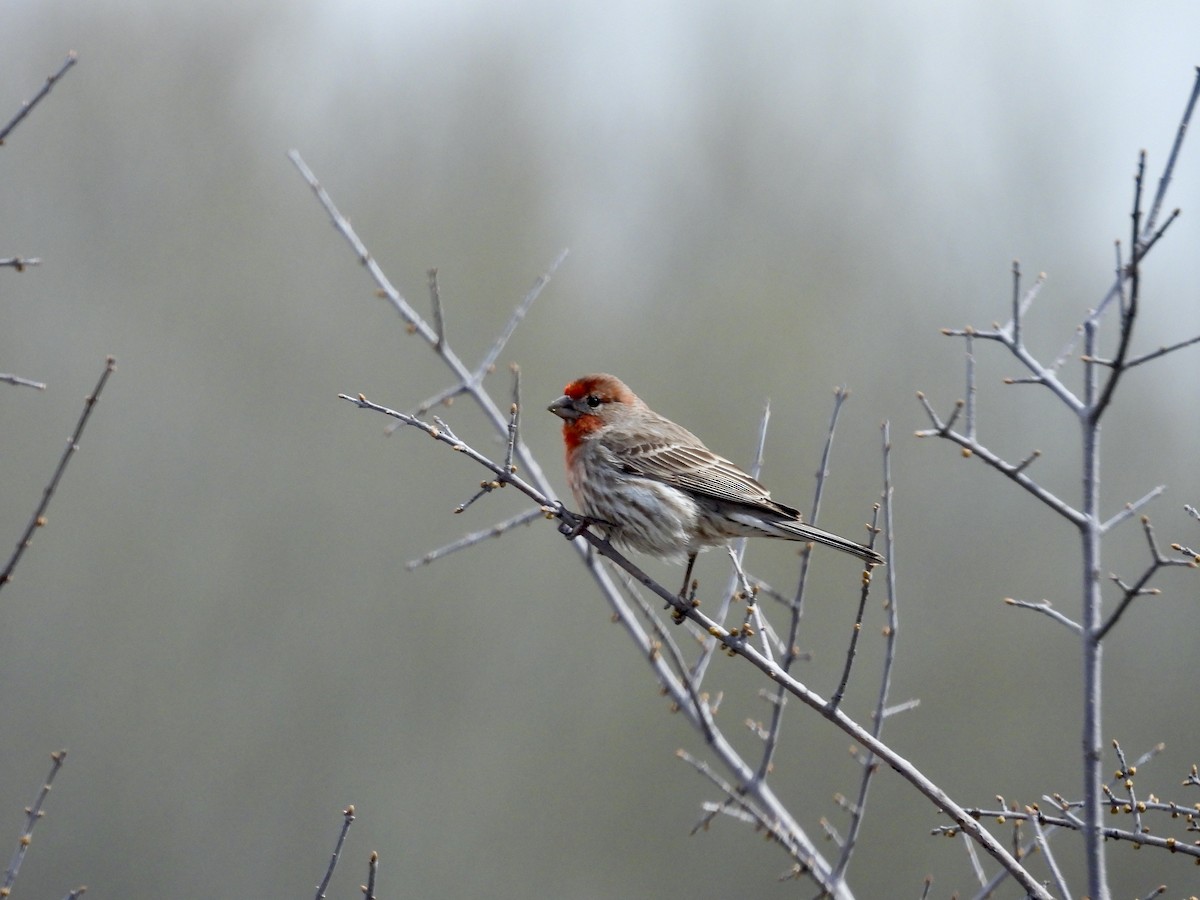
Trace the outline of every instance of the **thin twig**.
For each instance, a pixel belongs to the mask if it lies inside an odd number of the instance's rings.
[[[1125,505],[1122,510],[1100,525],[1101,533],[1106,533],[1135,514],[1142,508],[1165,491],[1165,485],[1158,485],[1141,498]]]
[[[889,563],[885,576],[887,593],[884,659],[880,679],[880,686],[872,721],[872,735],[877,738],[881,737],[885,720],[890,714],[901,711],[899,706],[890,712],[887,705],[896,653],[899,621],[897,603],[893,508],[894,495],[891,468],[891,452],[890,423],[885,421],[881,428],[883,467],[883,488],[881,502],[886,534],[887,556]],[[844,875],[857,844],[865,816],[870,786],[879,769],[875,755],[869,752],[861,762],[862,769],[857,797],[853,805],[847,834],[834,870],[835,874]],[[905,709],[913,708],[917,701],[910,701],[900,706]],[[865,600],[866,587],[864,583],[863,595]]]
[[[1042,613],[1057,622],[1065,626],[1076,634],[1082,634],[1082,629],[1080,625],[1054,608],[1047,600],[1037,603],[1006,597],[1004,602],[1016,608],[1027,609]]]
[[[858,641],[862,631],[862,625],[871,584],[870,570],[868,566],[864,571],[864,576],[861,583],[858,608],[845,656],[845,662],[839,682],[829,701],[833,708],[839,706],[844,696],[849,680],[854,661],[856,657]]]
[[[84,408],[50,481],[43,491],[43,495],[5,568],[0,574],[0,589],[10,581],[15,568],[29,546],[36,530],[46,524],[45,513],[72,457],[77,450],[84,429],[109,377],[115,369],[115,359],[111,356],[107,358],[105,368],[91,394],[85,399]]]
[[[37,258],[9,257],[11,258],[0,258],[0,267],[10,267],[19,273],[24,271],[26,267],[36,266],[41,264],[42,260]]]
[[[800,570],[798,574],[796,590],[789,605],[789,617],[788,632],[782,658],[779,663],[785,671],[790,671],[799,656],[799,633],[812,556],[806,547],[800,554]],[[850,394],[843,386],[835,390],[820,463],[816,473],[811,513],[814,522],[819,513],[825,484],[830,474],[833,442],[841,412]],[[765,778],[775,760],[781,735],[783,716],[786,705],[786,693],[782,687],[777,687],[775,694],[771,721],[757,770],[757,778]]]
[[[1022,341],[1022,310],[1020,300],[1020,279],[1021,273],[1019,260],[1014,260],[1012,266],[1013,283],[1012,292],[1012,316],[1010,330],[1013,342],[1019,345]]]
[[[57,774],[65,762],[66,749],[51,753],[52,766],[33,803],[25,811],[25,824],[13,855],[0,887],[0,896],[6,897],[10,895],[21,865],[31,843],[34,828],[43,815],[42,809]]]
[[[965,376],[965,414],[964,418],[966,435],[972,441],[976,440],[977,433],[976,418],[977,391],[976,372],[976,358],[974,352],[974,335],[969,332],[964,336]]]
[[[492,538],[498,537],[512,529],[546,516],[545,511],[539,508],[531,508],[486,528],[467,534],[452,542],[428,552],[419,558],[405,562],[406,569],[411,570],[427,565],[455,552],[465,549]]]
[[[563,249],[546,270],[535,282],[521,301],[517,304],[505,326],[481,362],[477,372],[479,376],[491,371],[497,359],[539,295],[568,254],[567,250]]]
[[[636,587],[632,580],[626,576],[621,582],[630,598],[637,604],[645,620],[654,632],[655,641],[650,647],[650,652],[655,659],[660,659],[665,649],[666,658],[686,693],[690,711],[699,725],[706,744],[713,745],[717,738],[717,728],[714,721],[715,706],[709,703],[706,695],[701,693],[698,683],[690,676],[685,659],[674,637]]]
[[[1035,841],[1047,862],[1056,885],[1059,897],[1066,898],[1072,896],[1069,890],[1063,874],[1052,851],[1044,829],[1042,828],[1042,816],[1033,816],[1031,820],[1035,833]]]
[[[40,101],[46,97],[57,82],[77,61],[77,53],[73,50],[68,53],[66,60],[57,72],[48,77],[41,89],[29,100],[22,104],[20,111],[4,126],[0,130],[0,146],[4,143],[6,138],[15,128],[33,109]]]
[[[1140,238],[1142,214],[1141,204],[1146,163],[1146,151],[1140,151],[1135,183],[1133,209],[1131,213],[1131,259],[1127,269],[1130,288],[1128,301],[1122,308],[1118,349],[1110,365],[1111,370],[1098,398],[1088,411],[1089,421],[1093,424],[1098,423],[1108,405],[1125,370],[1125,363],[1132,337],[1134,325],[1137,319],[1140,288],[1140,263],[1145,254]],[[1089,356],[1094,352],[1089,348]]]
[[[1124,614],[1133,601],[1139,597],[1159,595],[1159,589],[1145,587],[1153,577],[1161,568],[1179,566],[1192,566],[1194,561],[1187,559],[1177,559],[1165,556],[1158,549],[1152,525],[1148,517],[1142,516],[1143,529],[1148,542],[1152,562],[1133,585],[1128,585],[1115,575],[1111,576],[1111,580],[1121,588],[1123,593],[1122,599],[1101,627],[1097,631],[1095,637],[1096,642],[1101,641]]]
[[[1200,335],[1169,345],[1163,346],[1155,350],[1127,360],[1125,366],[1127,370],[1147,362],[1154,360],[1181,349],[1200,343]]]
[[[919,393],[918,397],[934,425],[933,429],[921,430],[915,433],[917,437],[937,436],[954,442],[964,449],[963,456],[974,456],[1014,481],[1064,518],[1078,526],[1084,525],[1085,520],[1083,514],[1029,477],[1024,471],[1033,460],[1037,458],[1038,450],[1028,456],[1020,463],[1015,465],[998,456],[985,446],[950,428],[950,422],[943,423],[926,399],[923,393]]]
[[[375,885],[378,873],[379,855],[377,851],[372,851],[369,858],[369,864],[368,880],[363,889],[363,893],[365,900],[377,900],[375,890]]]
[[[1027,378],[1005,378],[1005,384],[1027,383],[1038,384],[1047,388],[1053,393],[1072,411],[1078,413],[1083,409],[1084,404],[1069,388],[1058,379],[1053,367],[1046,367],[1036,359],[1022,343],[1015,342],[1009,330],[996,327],[989,330],[980,330],[970,326],[962,329],[941,328],[941,333],[946,336],[959,337],[994,341],[1006,347],[1013,356],[1025,366],[1031,377]]]
[[[343,812],[343,823],[327,869],[320,883],[317,887],[316,900],[325,900],[328,886],[340,857],[348,831],[355,818],[355,808],[352,803]]]
[[[1192,91],[1185,106],[1163,174],[1160,178],[1155,196],[1146,223],[1147,230],[1153,229],[1163,204],[1167,190],[1172,179],[1175,166],[1178,160],[1189,123],[1200,95],[1200,67],[1197,67]]]
[[[35,381],[11,374],[0,373],[0,382],[18,386],[30,387],[39,390],[45,390],[47,386],[45,383]]]
[[[1128,799],[1128,804],[1134,819],[1134,830],[1140,832],[1144,830],[1142,822],[1142,813],[1137,800],[1133,777],[1135,772],[1128,764],[1123,748],[1118,740],[1112,739],[1112,746],[1119,762],[1118,779],[1126,791]]]
[[[515,473],[517,468],[514,462],[514,456],[519,434],[521,402],[520,389],[521,383],[520,379],[521,373],[520,367],[514,363],[510,367],[513,377],[512,401],[510,407],[510,417],[507,430],[508,440],[504,464],[506,470]]]
[[[440,351],[444,349],[446,341],[446,334],[443,307],[441,301],[438,280],[438,271],[435,267],[428,270],[428,281],[431,303],[432,314],[434,321],[434,328],[436,335],[435,348]]]

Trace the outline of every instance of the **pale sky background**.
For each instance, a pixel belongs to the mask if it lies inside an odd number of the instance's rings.
[[[776,883],[785,855],[731,821],[689,837],[712,791],[673,751],[703,749],[665,701],[554,528],[544,522],[415,573],[404,562],[523,508],[509,492],[452,515],[482,474],[415,433],[383,438],[384,420],[335,399],[343,391],[407,409],[445,385],[447,374],[385,305],[284,155],[298,148],[412,305],[426,310],[426,270],[437,266],[453,344],[468,361],[484,353],[514,304],[564,247],[571,253],[499,361],[524,369],[524,435],[563,490],[556,419],[541,410],[576,374],[608,369],[730,458],[749,463],[762,404],[773,405],[764,479],[782,501],[807,506],[835,384],[850,386],[821,524],[854,534],[880,492],[879,423],[892,421],[902,635],[893,699],[922,699],[885,736],[964,804],[1077,794],[1079,662],[1074,640],[1047,619],[1005,607],[1007,595],[1077,610],[1078,543],[1070,529],[993,472],[911,432],[924,426],[917,390],[947,413],[963,391],[962,347],[937,329],[1007,319],[1013,259],[1050,277],[1028,321],[1031,348],[1050,359],[1112,280],[1114,239],[1126,240],[1136,154],[1145,147],[1155,186],[1200,60],[1196,3],[511,3],[41,2],[10,3],[0,38],[0,121],[6,121],[74,48],[80,62],[0,150],[0,255],[41,256],[40,268],[0,272],[0,370],[49,382],[46,393],[0,386],[0,542],[16,542],[107,354],[119,365],[34,545],[0,599],[0,827],[13,843],[54,748],[71,751],[17,883],[25,896],[58,896],[84,882],[91,897],[311,897],[349,802],[359,809],[330,897],[356,897],[372,849],[383,855],[381,897],[810,897],[811,884]],[[1138,789],[1192,803],[1178,783],[1200,755],[1195,688],[1197,576],[1176,570],[1114,630],[1107,648],[1106,730],[1134,755],[1166,741]],[[1130,375],[1105,426],[1104,499],[1109,514],[1162,482],[1169,489],[1149,510],[1161,542],[1200,543],[1182,505],[1200,503],[1195,464],[1198,349]],[[942,820],[905,783],[881,774],[851,880],[859,897],[918,896],[928,874],[938,897],[972,890],[961,844],[927,836]],[[1077,428],[1043,391],[1000,384],[1020,370],[994,346],[979,346],[981,437],[1014,460],[1042,448],[1034,473],[1071,502],[1078,496]],[[1185,212],[1147,264],[1136,344],[1142,351],[1200,332],[1200,145],[1192,135],[1167,202]],[[830,797],[855,785],[845,737],[794,705],[774,783],[815,835],[822,815],[844,825]],[[816,656],[800,676],[827,693],[853,616],[857,568],[822,555],[801,643]],[[1189,861],[1110,844],[1116,895],[1200,890]],[[729,692],[726,727],[766,714],[748,667],[721,655],[710,678]],[[1111,536],[1103,567],[1132,581],[1148,561],[1134,523]],[[789,546],[754,547],[753,569],[783,584],[795,569]],[[851,712],[868,708],[880,645],[876,611]],[[495,452],[466,403],[443,412],[456,430]],[[1056,844],[1074,889],[1083,884],[1073,837]],[[725,583],[719,556],[701,559],[702,588]],[[650,564],[672,586],[679,571]]]

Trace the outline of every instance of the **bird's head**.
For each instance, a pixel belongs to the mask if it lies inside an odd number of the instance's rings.
[[[567,385],[562,396],[549,405],[548,410],[564,420],[563,433],[569,449],[575,447],[590,434],[611,423],[628,410],[642,403],[626,385],[614,376],[606,374],[592,374],[580,378]]]

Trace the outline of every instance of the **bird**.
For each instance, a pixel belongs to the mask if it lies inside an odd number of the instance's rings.
[[[665,560],[687,564],[681,596],[685,595],[697,554],[740,537],[766,537],[826,545],[858,557],[870,567],[884,564],[884,558],[872,548],[803,522],[799,511],[772,499],[769,490],[733,462],[713,452],[692,432],[654,411],[623,382],[611,374],[599,373],[582,376],[566,385],[563,395],[548,405],[548,410],[561,418],[568,484],[585,517],[605,530],[605,537],[615,545]]]

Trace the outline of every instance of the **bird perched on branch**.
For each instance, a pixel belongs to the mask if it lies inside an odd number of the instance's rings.
[[[823,544],[857,556],[870,565],[884,564],[876,550],[802,522],[799,511],[771,499],[769,490],[735,464],[711,451],[693,433],[653,411],[619,379],[609,374],[591,374],[572,381],[547,409],[562,418],[568,483],[583,513],[605,529],[606,537],[619,546],[668,560],[688,563],[681,594],[685,593],[697,553],[741,537],[766,537]]]

